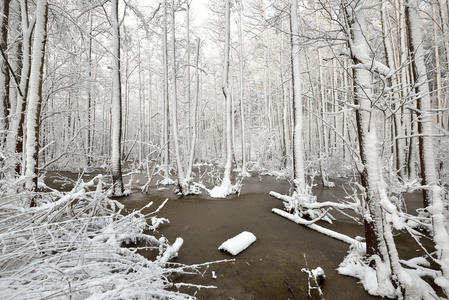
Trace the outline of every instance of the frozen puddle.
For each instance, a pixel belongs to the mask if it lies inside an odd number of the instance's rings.
[[[245,231],[241,233],[232,238],[228,239],[228,240],[221,244],[218,250],[222,250],[228,252],[234,256],[238,254],[247,248],[253,243],[256,241],[256,237],[253,233],[246,231]]]

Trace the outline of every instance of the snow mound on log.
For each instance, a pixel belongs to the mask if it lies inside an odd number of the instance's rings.
[[[221,246],[217,249],[220,250],[226,251],[235,256],[247,248],[253,243],[256,241],[256,236],[252,233],[247,231],[243,231],[243,232],[234,237],[229,239],[223,243],[222,242]]]

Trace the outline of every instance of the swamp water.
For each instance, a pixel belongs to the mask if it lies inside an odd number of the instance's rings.
[[[173,185],[158,189],[152,186],[146,194],[134,188],[131,196],[116,199],[124,204],[128,211],[139,209],[152,201],[153,205],[144,213],[155,211],[166,198],[170,199],[156,216],[169,219],[170,223],[162,225],[154,235],[158,238],[163,234],[172,244],[177,237],[182,237],[184,241],[177,258],[171,262],[189,265],[202,264],[210,262],[236,259],[232,262],[215,263],[200,267],[201,274],[179,275],[173,281],[215,287],[202,289],[182,287],[180,291],[193,295],[200,299],[235,299],[239,300],[262,299],[311,299],[308,295],[308,275],[300,270],[307,267],[311,270],[319,267],[323,268],[327,278],[322,289],[326,300],[381,299],[367,294],[355,278],[339,275],[336,270],[349,250],[349,245],[297,224],[271,212],[272,208],[283,208],[282,201],[270,196],[269,192],[274,191],[284,194],[290,194],[290,184],[285,180],[277,180],[271,176],[251,177],[244,180],[240,196],[235,195],[224,199],[212,199],[206,195],[176,196],[173,191]],[[223,242],[243,231],[252,232],[257,238],[256,242],[235,257],[217,249]],[[352,237],[364,235],[363,227],[337,211],[332,211],[332,215],[337,219],[333,224],[319,223],[323,226]],[[324,188],[316,185],[312,191],[319,201],[337,201],[344,198],[346,194],[341,188]],[[397,245],[400,257],[406,259],[423,254],[418,245],[407,238],[398,237]],[[412,211],[421,204],[421,193],[416,193],[407,196],[408,211]],[[140,186],[147,180],[141,175],[134,175],[135,188]],[[140,254],[153,258],[158,253],[141,251]],[[321,299],[316,291],[311,290],[312,299]],[[294,295],[286,285],[285,280],[293,287]],[[66,176],[70,174],[60,174]]]
[[[185,239],[177,258],[172,261],[189,265],[231,259],[236,261],[213,264],[201,268],[203,275],[184,275],[176,277],[175,282],[183,282],[218,287],[213,289],[181,288],[181,291],[194,295],[200,299],[296,299],[309,299],[308,294],[307,274],[300,270],[307,267],[311,270],[320,266],[324,269],[327,278],[323,288],[325,299],[376,299],[365,292],[356,279],[338,274],[336,269],[348,251],[349,245],[294,223],[271,212],[272,208],[283,208],[282,202],[269,195],[270,190],[289,195],[290,184],[284,180],[276,180],[270,176],[248,178],[244,180],[240,196],[234,196],[223,199],[212,199],[205,195],[179,197],[174,194],[171,186],[161,192],[152,187],[148,194],[143,194],[137,191],[128,197],[119,199],[130,210],[140,208],[151,201],[155,202],[151,208],[155,210],[166,198],[170,199],[156,216],[169,219],[170,223],[160,227],[158,231],[172,242],[178,237]],[[221,243],[243,231],[252,232],[257,238],[256,242],[235,257],[218,249]],[[355,225],[353,221],[337,212],[333,213],[338,219],[334,225],[325,226],[354,237],[358,235],[363,236],[363,227]],[[313,188],[320,201],[326,200],[335,201],[346,194],[339,188],[330,189],[318,187]],[[295,289],[295,297],[287,287],[284,280]],[[310,291],[314,299],[319,299],[317,291]]]

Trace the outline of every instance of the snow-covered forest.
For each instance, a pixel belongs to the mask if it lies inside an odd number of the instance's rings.
[[[289,194],[272,191],[273,213],[349,245],[337,272],[358,278],[369,295],[403,299],[446,299],[449,295],[449,3],[445,0],[307,0],[0,0],[0,297],[7,299],[146,299],[150,298],[189,299],[196,295],[178,291],[182,287],[197,289],[213,287],[189,283],[173,283],[174,273],[201,276],[201,267],[227,261],[190,265],[170,262],[182,248],[182,236],[172,241],[157,235],[157,227],[170,221],[163,218],[165,202],[154,208],[151,203],[131,212],[120,200],[132,193],[152,193],[163,186],[182,199],[206,195],[211,202],[238,196],[251,177],[272,176],[291,185]],[[337,212],[354,219],[354,226],[363,226],[364,236],[353,237],[328,228],[324,223],[338,223]],[[401,257],[396,236],[404,234],[425,254],[407,260]],[[326,269],[301,270],[308,274],[309,295],[325,298],[319,282]],[[338,200],[320,199],[313,193],[316,186],[344,190],[348,196]],[[418,211],[407,210],[404,194],[422,193]],[[48,180],[56,172],[77,174],[78,179]],[[238,243],[248,248],[257,239],[250,231]],[[145,247],[157,253],[151,257],[139,254]],[[282,200],[282,210],[274,206]],[[70,190],[62,189],[69,180]]]

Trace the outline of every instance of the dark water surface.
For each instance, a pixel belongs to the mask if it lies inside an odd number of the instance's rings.
[[[336,269],[348,251],[349,245],[326,236],[305,227],[298,225],[271,212],[272,208],[282,208],[282,202],[268,195],[272,191],[288,194],[290,187],[288,182],[270,177],[257,177],[245,180],[239,197],[234,196],[227,199],[212,199],[204,195],[179,197],[173,194],[172,187],[165,191],[156,191],[155,187],[148,195],[137,192],[128,197],[119,200],[129,209],[138,208],[154,200],[154,209],[166,198],[171,199],[157,215],[170,219],[170,224],[162,226],[158,231],[172,242],[178,237],[183,237],[184,243],[175,262],[186,264],[195,264],[235,258],[235,262],[229,262],[214,264],[202,269],[205,275],[181,275],[176,281],[207,285],[215,285],[216,289],[206,289],[182,288],[181,291],[189,293],[201,299],[295,299],[292,293],[285,285],[284,279],[296,289],[296,299],[310,299],[307,295],[307,274],[300,270],[306,267],[305,255],[309,270],[319,266],[323,268],[327,277],[323,290],[326,299],[380,299],[367,294],[356,279],[337,274]],[[255,243],[235,257],[216,249],[226,240],[243,231],[250,231],[258,238]],[[348,234],[353,237],[358,235],[363,236],[363,228],[337,212],[333,215],[342,220],[328,226],[337,231]],[[325,189],[318,187],[314,188],[320,200],[335,200],[344,196],[342,189]],[[316,291],[312,291],[313,298],[319,299]],[[212,270],[218,278],[212,278]]]
[[[284,194],[290,194],[290,183],[267,176],[249,178],[244,180],[240,196],[233,196],[226,199],[212,199],[205,194],[181,197],[174,194],[172,185],[162,189],[151,187],[147,195],[134,188],[132,196],[116,199],[124,204],[129,211],[140,208],[153,200],[154,204],[147,212],[155,211],[166,198],[170,199],[156,216],[169,219],[170,223],[161,226],[156,236],[164,235],[173,243],[177,237],[183,237],[184,243],[175,262],[190,265],[232,259],[236,261],[213,264],[201,268],[202,275],[179,275],[174,281],[217,287],[212,289],[181,288],[181,291],[195,296],[199,299],[308,299],[307,276],[301,269],[307,267],[311,269],[322,267],[327,277],[323,289],[325,300],[380,299],[367,294],[355,278],[339,275],[336,270],[349,250],[349,245],[292,222],[271,212],[272,208],[283,208],[282,202],[268,195],[271,190]],[[235,257],[217,249],[223,242],[243,231],[252,232],[257,238],[256,242]],[[352,237],[364,235],[363,227],[337,211],[333,211],[332,215],[338,219],[333,224],[319,223],[323,226]],[[406,259],[422,255],[422,250],[406,235],[400,234],[395,237],[398,250],[401,258]],[[346,195],[342,188],[325,188],[317,186],[312,189],[319,201],[337,201]],[[407,211],[412,212],[421,205],[422,198],[420,193],[406,195]],[[135,187],[142,186],[146,180],[142,175],[134,176]],[[286,286],[284,280],[294,287],[295,297]],[[158,254],[153,251],[142,254],[152,258]],[[317,292],[312,290],[312,299],[319,299]],[[76,178],[74,174],[62,172],[61,175]],[[50,173],[47,177],[48,182],[54,181]],[[218,278],[212,278],[212,271]],[[68,183],[66,190],[72,188]],[[94,176],[92,173],[85,181]]]

